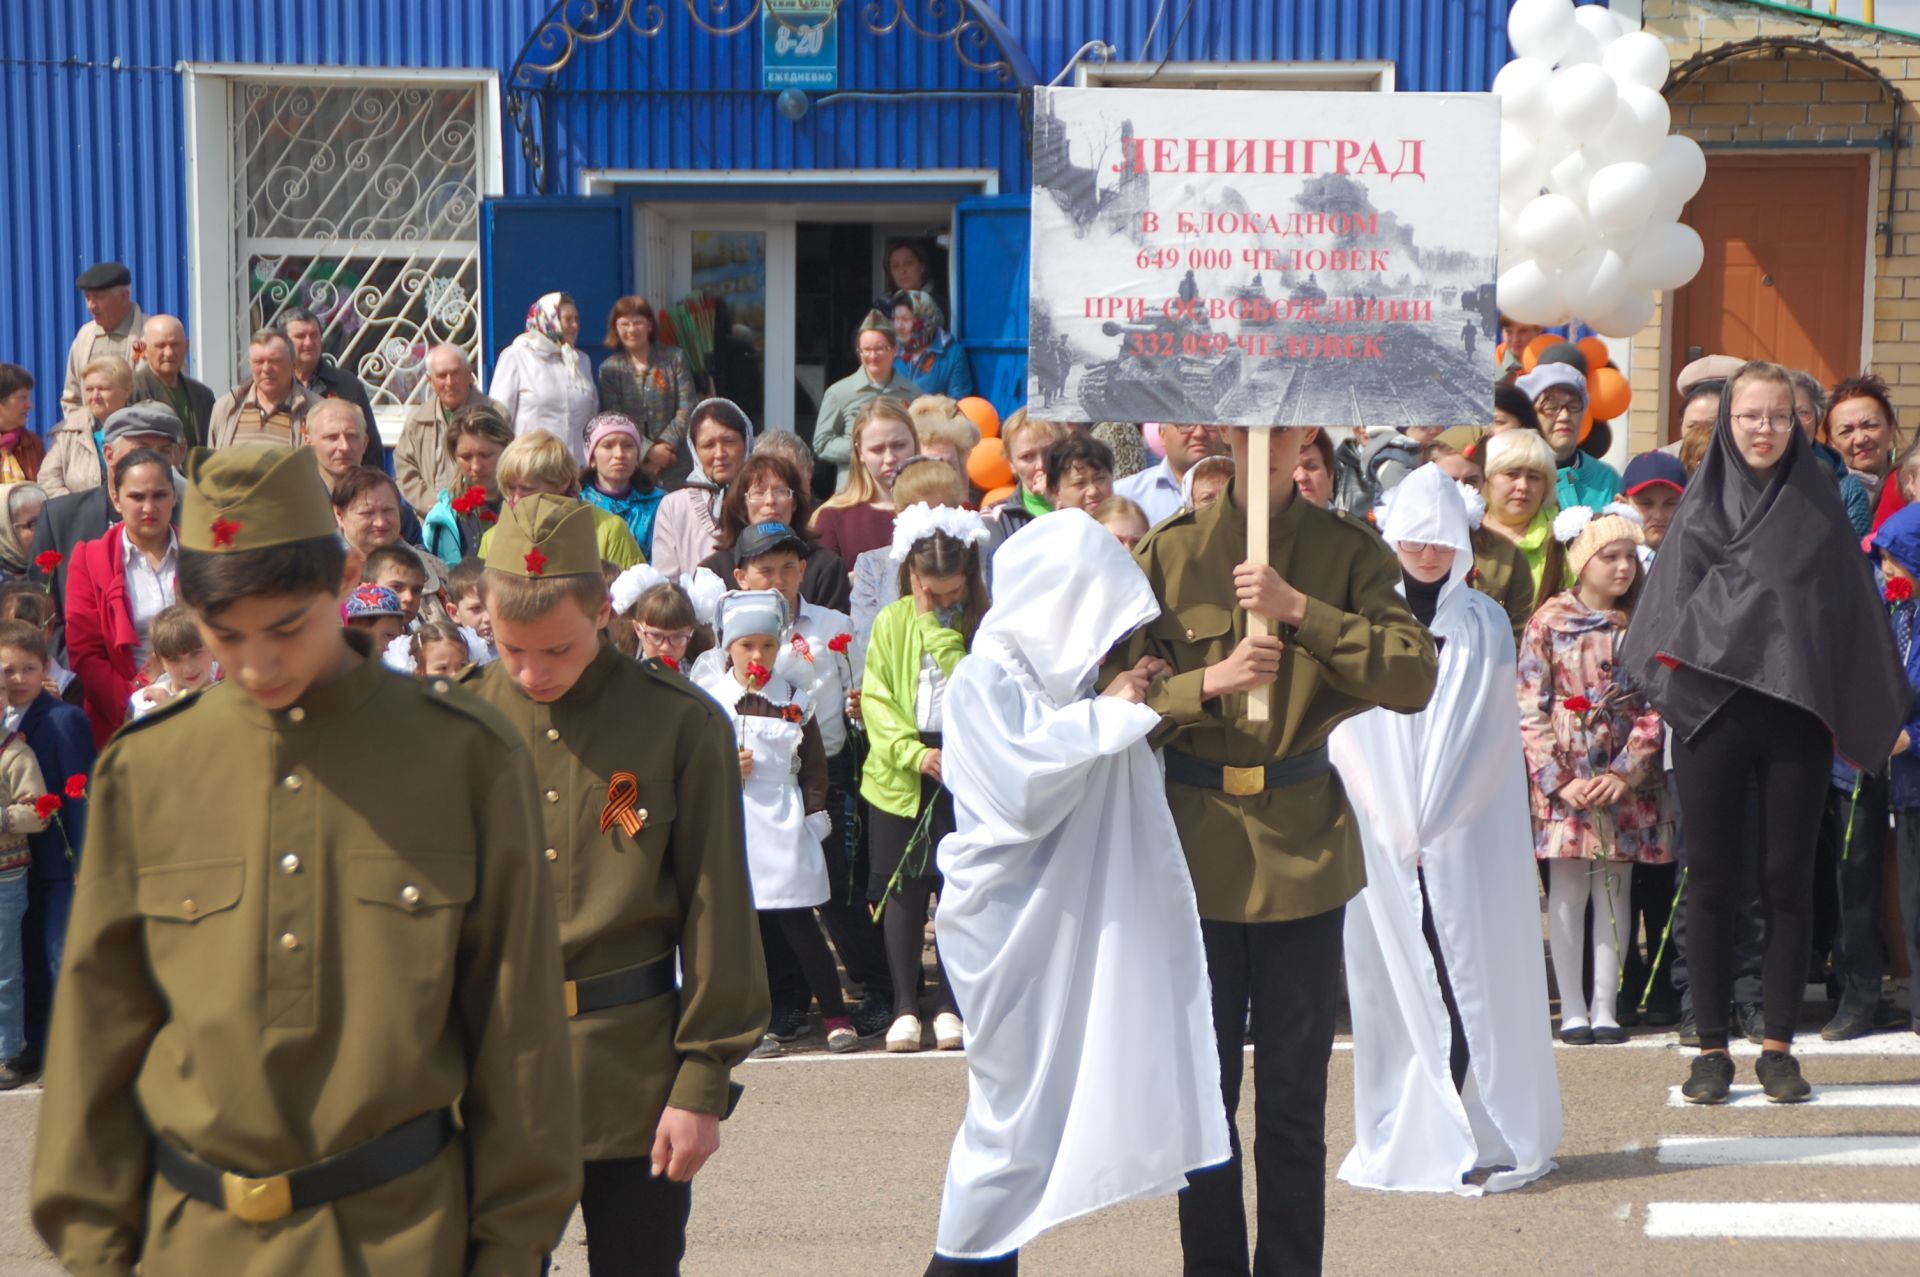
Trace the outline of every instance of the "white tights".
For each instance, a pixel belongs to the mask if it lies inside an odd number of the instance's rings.
[[[1616,1007],[1621,958],[1630,922],[1630,862],[1602,862],[1583,858],[1549,860],[1549,945],[1559,992],[1562,1027],[1604,1026],[1617,1028]],[[1584,919],[1590,894],[1595,903],[1592,1020],[1582,994]]]

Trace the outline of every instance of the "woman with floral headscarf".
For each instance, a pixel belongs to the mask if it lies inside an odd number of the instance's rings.
[[[894,365],[901,376],[918,386],[924,394],[949,396],[957,400],[976,394],[975,383],[965,350],[945,328],[945,317],[935,299],[926,291],[904,290],[894,294],[891,302],[892,320],[899,346]]]
[[[489,395],[504,407],[517,437],[541,429],[563,440],[583,464],[586,459],[585,444],[587,425],[598,410],[598,395],[589,363],[576,349],[580,325],[578,307],[571,296],[561,291],[542,295],[527,311],[525,330],[498,356]]]

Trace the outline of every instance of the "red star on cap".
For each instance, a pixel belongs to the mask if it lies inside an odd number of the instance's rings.
[[[548,561],[547,557],[536,549],[526,553],[524,560],[527,571],[532,576],[542,576]]]
[[[223,549],[232,548],[236,535],[243,525],[218,516],[210,527],[214,549]]]

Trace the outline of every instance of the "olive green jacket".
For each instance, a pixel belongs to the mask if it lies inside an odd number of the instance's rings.
[[[538,858],[529,754],[494,712],[457,687],[402,678],[370,658],[285,711],[266,712],[230,682],[175,701],[121,731],[101,755],[94,774],[88,835],[57,996],[31,1190],[32,1221],[72,1274],[269,1274],[533,1277],[563,1230],[580,1190],[581,1160],[565,1043],[559,946],[546,865]],[[457,1103],[463,1134],[418,1172],[261,1225],[184,1196],[153,1170],[149,1141],[166,1138],[216,1166],[255,1176],[295,1170],[363,1143],[425,1113]]]
[[[1247,632],[1247,614],[1236,605],[1232,571],[1247,558],[1246,516],[1228,500],[1172,517],[1142,539],[1135,554],[1164,610],[1109,659],[1109,676],[1150,654],[1171,663],[1176,673],[1151,685],[1147,702],[1164,720],[1152,741],[1200,759],[1242,768],[1263,765],[1318,749],[1340,722],[1375,706],[1411,713],[1423,709],[1436,684],[1437,660],[1432,636],[1412,616],[1398,592],[1399,568],[1372,529],[1295,498],[1271,519],[1270,553],[1276,573],[1309,597],[1301,625],[1280,628],[1285,649],[1273,689],[1270,722],[1248,723],[1243,695],[1202,700],[1204,669],[1228,657]],[[1337,908],[1365,886],[1363,859],[1353,816],[1338,775],[1329,774],[1245,799],[1170,782],[1167,795],[1188,859],[1202,918],[1236,922],[1285,921]]]
[[[1534,610],[1535,585],[1526,555],[1519,546],[1495,532],[1475,533],[1474,573],[1471,583],[1475,589],[1499,602],[1508,616],[1518,645]]]
[[[525,697],[501,662],[467,672],[467,684],[508,718],[532,752],[542,829],[538,848],[551,870],[567,979],[611,973],[679,952],[682,973],[679,994],[579,1015],[570,1021],[584,1155],[589,1160],[646,1156],[664,1106],[720,1116],[727,1109],[730,1071],[747,1057],[768,1023],[769,994],[745,856],[741,782],[732,727],[720,709],[683,677],[631,660],[607,645],[562,698],[546,705]],[[615,777],[623,772],[634,779],[633,813],[643,826],[636,839],[609,815]]]

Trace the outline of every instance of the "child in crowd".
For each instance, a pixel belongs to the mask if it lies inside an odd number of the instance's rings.
[[[1132,550],[1151,528],[1146,515],[1139,505],[1125,497],[1113,496],[1090,511],[1094,520],[1113,535],[1128,551]]]
[[[1638,514],[1644,530],[1644,545],[1640,554],[1644,565],[1650,567],[1655,553],[1664,539],[1684,492],[1688,474],[1684,465],[1673,455],[1657,450],[1640,454],[1629,461],[1622,479],[1622,496]]]
[[[55,633],[60,624],[51,598],[43,588],[27,585],[14,585],[0,589],[0,621],[23,621],[33,625],[41,632],[47,652],[45,660],[45,676],[47,689],[65,703],[78,707],[83,705],[84,689],[75,673],[62,665],[53,654]]]
[[[915,1052],[923,1047],[918,998],[928,906],[939,881],[933,850],[955,828],[951,797],[942,786],[941,749],[945,684],[965,652],[989,603],[982,573],[982,546],[989,534],[979,516],[960,509],[911,506],[898,513],[891,552],[900,578],[900,597],[876,614],[867,653],[861,704],[870,746],[860,791],[871,807],[869,897],[880,916],[894,991],[893,1023],[885,1038],[888,1052]],[[935,996],[934,1036],[939,1050],[961,1047],[964,1028],[943,972]]]
[[[419,619],[429,576],[418,554],[400,542],[377,547],[368,555],[362,573],[362,581],[376,584],[392,592],[400,603],[404,630],[412,630]]]
[[[413,675],[420,679],[452,678],[472,662],[468,641],[458,627],[446,622],[425,622],[411,634],[401,637],[408,643]]]
[[[728,595],[720,604],[720,631],[724,668],[708,664],[696,681],[727,712],[736,733],[746,821],[746,853],[754,901],[763,933],[776,930],[792,952],[821,1007],[828,1048],[836,1053],[856,1049],[859,1040],[848,1014],[837,971],[811,910],[829,898],[829,883],[820,841],[832,831],[827,808],[827,761],[811,697],[777,671],[788,628],[788,604],[780,591],[755,589]],[[754,1053],[762,1058],[783,1053],[781,1042],[767,1033]]]
[[[130,699],[130,716],[137,720],[178,695],[206,686],[218,678],[218,673],[190,608],[176,602],[155,616],[150,626],[149,637],[153,655],[163,668],[163,673],[146,686],[135,690]]]
[[[1638,553],[1645,536],[1630,507],[1611,505],[1598,515],[1584,506],[1563,511],[1553,523],[1575,585],[1548,598],[1527,626],[1518,662],[1518,693],[1537,859],[1549,862],[1549,942],[1561,1006],[1561,1040],[1569,1044],[1618,1043],[1628,1040],[1615,1012],[1630,910],[1631,869],[1635,863],[1664,864],[1672,860],[1674,809],[1661,765],[1663,733],[1660,716],[1640,693],[1622,679],[1615,654],[1643,576]],[[1584,921],[1590,894],[1595,902],[1591,1014],[1582,993]]]
[[[29,902],[29,870],[33,856],[28,837],[47,828],[48,818],[38,801],[47,793],[37,760],[21,733],[9,732],[0,748],[0,1090],[16,1089],[28,1079],[20,1061],[26,1050],[26,1009],[23,925]]]
[[[1234,462],[1230,456],[1213,456],[1202,459],[1189,469],[1183,480],[1184,498],[1183,509],[1197,511],[1212,506],[1231,485],[1235,472]]]
[[[452,620],[464,629],[470,631],[491,647],[493,630],[481,585],[485,561],[475,558],[465,560],[451,569],[446,590],[448,609]]]
[[[39,1072],[45,1049],[52,998],[62,956],[77,867],[86,829],[87,799],[64,794],[67,778],[90,776],[96,755],[91,725],[81,708],[60,699],[47,685],[48,655],[42,628],[27,621],[0,621],[0,672],[5,674],[6,709],[0,735],[20,734],[33,752],[43,779],[52,776],[63,791],[60,827],[29,835],[32,861],[28,879],[28,904],[22,932],[26,1003],[26,1051],[17,1063],[21,1073],[30,1077]]]
[[[362,582],[347,597],[341,608],[341,616],[347,628],[365,631],[376,653],[383,653],[394,640],[405,632],[404,612],[399,599],[390,589],[368,582]]]
[[[622,653],[643,661],[656,661],[668,669],[684,672],[715,644],[712,631],[720,601],[728,591],[726,585],[710,569],[698,568],[674,583],[649,565],[640,565],[622,572],[609,587],[615,622],[609,627],[613,643]]]

